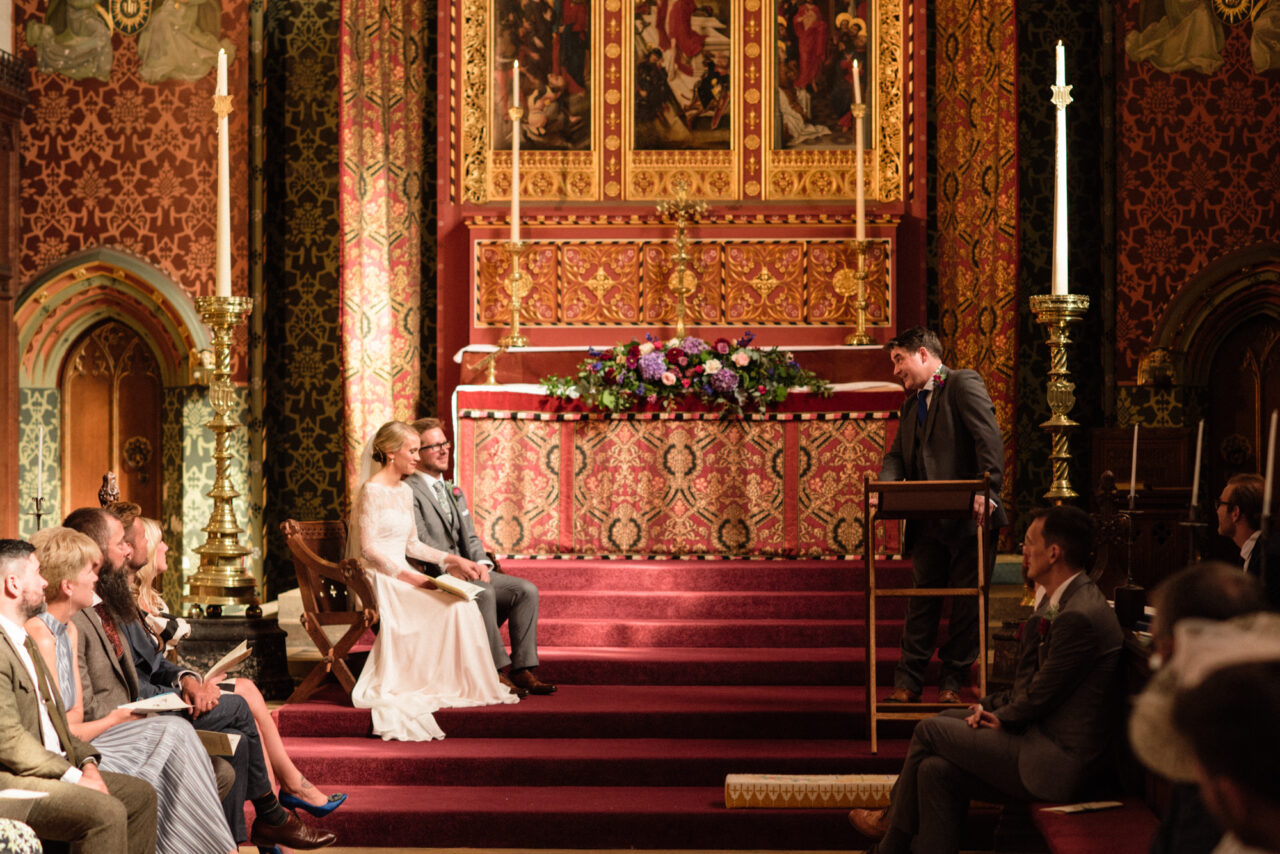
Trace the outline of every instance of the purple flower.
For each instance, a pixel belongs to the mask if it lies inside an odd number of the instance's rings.
[[[658,351],[654,351],[639,357],[638,364],[640,374],[646,380],[659,380],[667,367],[664,355]]]
[[[681,342],[681,347],[687,355],[691,356],[702,352],[708,349],[707,344],[701,339],[692,336],[688,336]]]
[[[726,392],[731,391],[737,387],[739,381],[736,373],[729,369],[724,368],[710,375],[710,384],[717,392]]]

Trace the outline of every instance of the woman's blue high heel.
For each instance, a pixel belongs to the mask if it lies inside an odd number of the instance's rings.
[[[282,790],[279,795],[279,802],[285,808],[294,810],[302,809],[316,817],[323,817],[328,815],[338,808],[349,796],[345,793],[339,793],[329,794],[326,804],[316,806]]]

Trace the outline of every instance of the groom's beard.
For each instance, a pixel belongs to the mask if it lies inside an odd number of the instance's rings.
[[[128,570],[123,567],[109,569],[104,566],[95,585],[95,589],[108,613],[117,625],[123,625],[135,622],[139,619],[137,606],[128,577]]]

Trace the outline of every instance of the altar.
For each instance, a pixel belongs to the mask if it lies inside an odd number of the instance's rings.
[[[470,503],[481,539],[500,556],[649,557],[723,558],[728,557],[846,558],[862,556],[862,480],[878,472],[886,444],[895,436],[902,391],[882,383],[847,383],[830,398],[795,392],[774,412],[732,416],[710,411],[587,413],[579,404],[547,398],[536,385],[460,386],[454,395],[456,476]],[[891,553],[899,550],[894,534],[884,546]]]

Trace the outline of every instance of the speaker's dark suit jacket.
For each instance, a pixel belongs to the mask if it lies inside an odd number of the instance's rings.
[[[898,431],[882,464],[880,480],[975,480],[989,474],[993,495],[1000,496],[1003,479],[1003,441],[993,405],[980,375],[972,370],[942,368],[948,374],[941,388],[935,387],[929,397],[925,424],[920,428],[917,421],[918,394],[908,394],[900,411]],[[935,537],[952,542],[975,536],[975,523],[971,520],[947,520],[925,524],[909,523],[906,527],[906,545],[908,549],[923,530],[930,530]],[[991,515],[990,531],[1009,524],[1002,502]]]
[[[41,738],[39,704],[43,702],[8,634],[0,629],[0,787],[45,791],[48,796],[33,802],[26,820],[41,839],[69,842],[72,851],[107,851],[154,852],[156,837],[156,793],[147,782],[126,775],[100,772],[112,795],[104,795],[81,786],[59,781],[72,765],[67,757],[46,749]],[[93,746],[69,733],[65,711],[54,680],[38,653],[31,657],[36,668],[53,688],[51,717],[58,716],[68,735],[72,756],[78,763],[101,756]]]
[[[72,619],[78,629],[78,653],[85,721],[97,720],[122,704],[177,689],[181,674],[191,672],[168,661],[154,646],[139,622],[118,628],[120,637],[127,650],[125,655],[117,657],[99,617],[91,608],[76,612]],[[243,804],[247,799],[265,794],[271,790],[257,727],[246,702],[236,694],[223,694],[214,708],[193,720],[198,729],[236,734],[242,736],[230,761],[235,771],[235,781],[222,804],[235,840],[248,839]]]
[[[473,582],[485,589],[476,600],[485,624],[487,637],[495,664],[500,669],[509,664],[514,671],[538,665],[536,636],[539,604],[537,587],[531,582],[496,571],[490,574],[490,582]],[[459,489],[446,489],[450,515],[447,519],[435,493],[424,476],[416,473],[407,478],[413,494],[415,522],[419,539],[432,547],[479,562],[488,560],[484,546],[477,534],[464,494]],[[512,651],[509,656],[499,633],[502,622],[508,623]],[[442,572],[438,565],[415,562],[416,566],[434,577]]]

